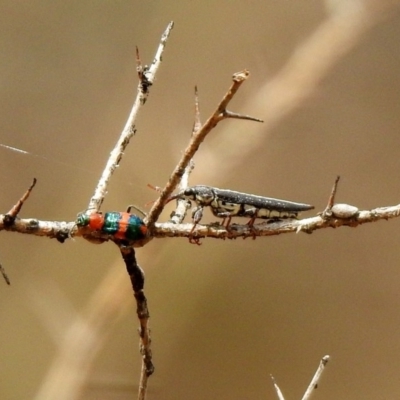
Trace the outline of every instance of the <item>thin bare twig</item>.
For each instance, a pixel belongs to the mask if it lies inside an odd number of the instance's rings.
[[[168,182],[148,214],[147,221],[147,225],[151,233],[154,225],[162,211],[167,200],[174,190],[182,177],[186,168],[201,144],[205,138],[211,131],[221,120],[232,117],[230,112],[227,112],[226,108],[243,82],[249,77],[249,72],[245,70],[234,74],[232,78],[233,82],[214,112],[209,118],[193,136],[179,162],[172,173]],[[255,117],[253,120],[257,120]]]
[[[153,61],[149,68],[143,68],[138,66],[139,77],[141,76],[138,86],[137,95],[128,119],[122,132],[114,148],[111,152],[105,168],[98,183],[94,193],[89,203],[87,210],[88,212],[99,211],[102,203],[107,192],[107,187],[112,175],[122,159],[123,153],[129,142],[135,132],[135,123],[138,113],[148,96],[150,87],[154,81],[155,76],[162,59],[162,55],[166,45],[168,38],[173,27],[173,22],[170,22],[163,34],[157,51]]]
[[[309,400],[311,396],[314,391],[318,386],[318,383],[324,369],[329,360],[329,355],[325,355],[321,360],[316,372],[311,381],[303,397],[302,396],[302,400]]]
[[[10,280],[3,266],[2,265],[1,263],[0,265],[0,272],[2,275],[6,283],[9,285],[11,284]]]
[[[148,321],[150,316],[147,304],[147,300],[144,294],[144,272],[137,263],[134,248],[120,244],[119,247],[123,258],[126,265],[127,271],[130,277],[135,299],[137,306],[137,313],[140,324],[139,332],[140,340],[140,352],[142,356],[142,362],[141,375],[139,385],[139,394],[138,399],[142,400],[145,398],[147,387],[147,379],[154,371],[154,367],[152,359],[150,331],[148,327]]]
[[[170,222],[177,224],[181,224],[185,217],[188,210],[191,206],[190,202],[183,199],[178,199],[176,208],[171,215]],[[199,131],[201,127],[201,123],[199,101],[198,90],[196,85],[195,90],[195,114],[194,123],[192,131],[192,137]],[[191,159],[183,174],[178,186],[179,191],[186,189],[189,185],[189,179],[190,175],[194,168],[195,164],[193,159]]]
[[[308,400],[310,399],[311,395],[318,386],[318,383],[324,369],[326,365],[329,360],[329,355],[325,355],[321,360],[316,372],[313,377],[309,385],[306,390],[305,394],[303,395],[302,400]],[[276,382],[275,378],[271,375],[270,374],[274,387],[275,391],[279,400],[285,400],[283,394],[278,385]]]
[[[334,183],[328,202],[327,206],[324,212],[324,213],[329,212],[332,208],[335,202],[335,199],[337,191],[339,180],[340,180],[340,176],[337,176],[337,177]]]
[[[22,207],[24,203],[28,198],[37,181],[34,177],[32,183],[28,189],[17,202],[5,215],[4,218],[4,224],[7,226],[11,226],[14,222]]]
[[[285,399],[282,392],[279,387],[277,383],[276,382],[275,378],[271,375],[269,376],[271,377],[274,387],[274,388],[276,392],[277,396],[279,400],[285,400]]]

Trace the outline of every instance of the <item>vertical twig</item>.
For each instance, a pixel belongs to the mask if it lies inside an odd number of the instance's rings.
[[[182,199],[177,199],[177,206],[171,217],[170,222],[178,224],[182,223],[186,215],[187,211],[190,207],[190,202]],[[183,174],[178,186],[179,191],[186,189],[189,185],[189,179],[190,175],[194,168],[195,164],[193,159],[191,159]],[[195,115],[193,127],[192,132],[192,137],[201,127],[201,123],[199,101],[198,90],[196,85],[195,90]]]
[[[2,265],[1,263],[0,265],[0,272],[2,275],[5,281],[8,285],[10,285],[10,281],[3,266]]]
[[[139,386],[138,400],[144,400],[146,395],[148,378],[154,371],[154,366],[152,362],[151,342],[150,331],[148,327],[149,311],[147,305],[147,300],[144,294],[144,272],[137,263],[134,249],[133,247],[120,244],[119,247],[123,258],[126,265],[127,271],[130,277],[135,299],[137,306],[137,313],[140,324],[139,330],[140,342],[140,352],[142,356],[142,363],[141,374]]]
[[[140,60],[137,61],[138,65],[138,71],[140,80],[138,86],[137,95],[128,119],[122,132],[114,148],[111,152],[105,168],[98,183],[94,193],[89,203],[87,210],[88,212],[99,211],[102,203],[107,192],[107,187],[113,173],[120,163],[124,151],[135,132],[135,123],[138,113],[148,96],[150,87],[154,81],[155,75],[160,65],[162,58],[162,54],[171,31],[173,27],[173,22],[170,22],[163,34],[157,51],[154,60],[149,68],[142,68]]]

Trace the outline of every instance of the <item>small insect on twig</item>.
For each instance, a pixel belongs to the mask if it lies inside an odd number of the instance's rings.
[[[127,212],[108,212],[104,213],[98,212],[93,212],[89,214],[83,213],[78,214],[76,222],[76,226],[79,228],[83,227],[87,227],[91,230],[110,235],[115,239],[131,241],[136,241],[145,239],[147,234],[147,228],[142,219],[136,215],[129,212],[132,206],[130,206]]]
[[[176,199],[184,199],[190,202],[193,201],[198,205],[192,209],[192,222],[194,223],[191,234],[202,218],[204,207],[210,207],[213,215],[223,219],[221,225],[228,229],[229,228],[232,217],[246,217],[250,218],[247,224],[251,228],[257,218],[271,220],[275,220],[289,218],[296,218],[300,212],[310,210],[314,208],[312,205],[265,197],[225,189],[221,189],[203,185],[197,185],[185,189],[170,197],[168,201]]]

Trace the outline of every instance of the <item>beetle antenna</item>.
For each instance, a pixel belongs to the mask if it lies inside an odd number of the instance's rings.
[[[148,215],[142,210],[142,209],[137,206],[133,205],[129,205],[127,208],[127,213],[130,213],[132,208],[139,212],[140,213],[145,217]]]

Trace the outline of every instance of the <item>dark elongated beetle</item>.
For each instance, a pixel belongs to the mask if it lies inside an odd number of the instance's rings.
[[[269,219],[296,218],[300,212],[310,210],[314,208],[312,205],[265,197],[202,185],[195,186],[186,188],[170,198],[169,201],[175,199],[183,199],[196,202],[197,206],[192,210],[192,218],[195,225],[200,222],[203,215],[203,208],[209,206],[214,215],[223,219],[223,226],[227,218],[226,228],[230,226],[231,217],[246,217],[250,218],[248,225],[252,226],[256,218]]]

